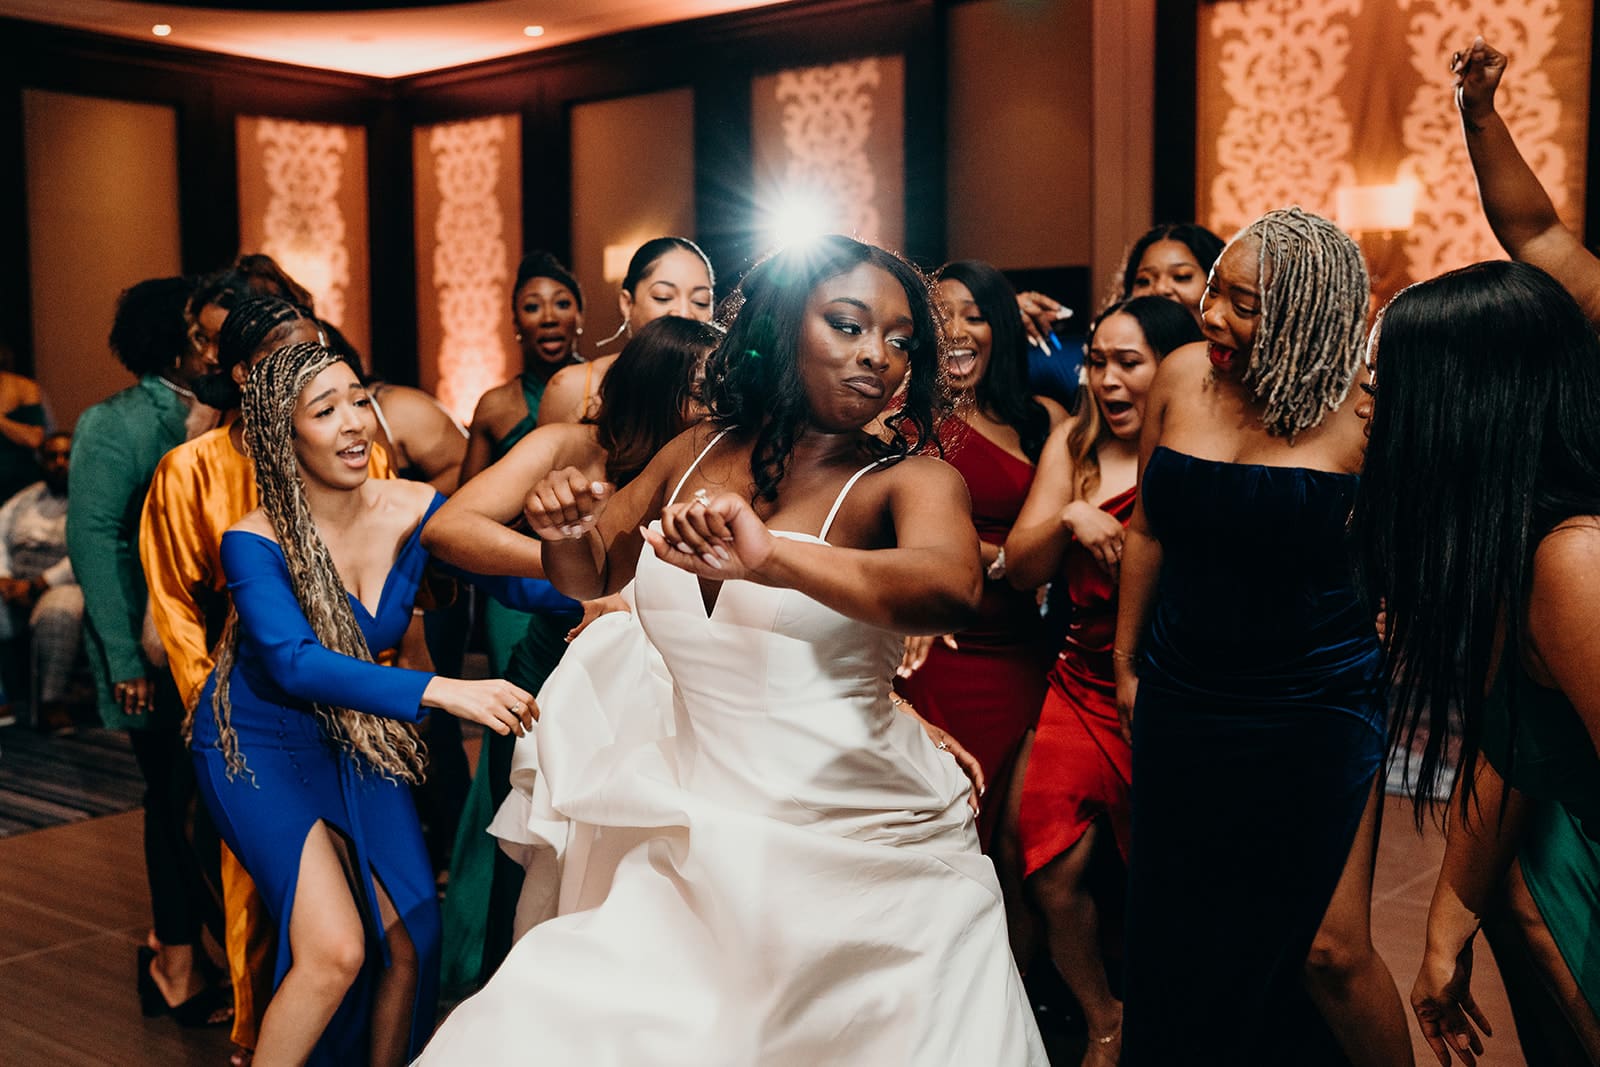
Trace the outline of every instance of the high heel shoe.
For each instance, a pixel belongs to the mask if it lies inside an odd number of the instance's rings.
[[[226,991],[210,985],[179,1005],[169,1005],[154,978],[152,968],[156,958],[155,951],[144,945],[137,951],[137,985],[142,1015],[147,1018],[169,1015],[182,1027],[192,1029],[216,1027],[229,1024],[232,1020],[231,997]]]

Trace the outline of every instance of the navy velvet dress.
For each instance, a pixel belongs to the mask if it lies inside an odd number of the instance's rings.
[[[1320,1028],[1303,991],[1302,966],[1344,866],[1381,758],[1384,718],[1375,622],[1354,589],[1343,532],[1358,478],[1316,470],[1211,462],[1159,447],[1148,462],[1141,489],[1147,519],[1164,552],[1157,601],[1145,641],[1134,723],[1132,820],[1123,1063],[1127,1065],[1304,1063],[1307,1037]]]
[[[275,542],[247,531],[229,531],[221,540],[221,559],[239,619],[240,645],[230,684],[231,720],[248,770],[229,779],[212,709],[215,675],[205,684],[194,720],[192,750],[202,795],[221,835],[255,881],[278,928],[274,989],[292,964],[288,935],[304,840],[318,820],[348,842],[362,892],[357,902],[368,930],[367,964],[315,1048],[310,1064],[348,1065],[367,1062],[372,985],[388,958],[374,883],[382,884],[418,953],[420,969],[411,1034],[411,1054],[420,1050],[433,1028],[439,970],[440,923],[434,878],[408,785],[387,778],[331,742],[311,708],[312,703],[351,708],[414,724],[426,717],[419,701],[433,674],[370,663],[327,650],[317,639],[292,590],[283,553]],[[421,529],[445,499],[438,496],[400,549],[373,612],[351,594],[349,603],[373,652],[396,647],[410,622],[418,585],[430,558],[420,541]],[[482,579],[453,572],[488,588],[493,595],[523,610],[548,610],[571,605],[543,580]]]

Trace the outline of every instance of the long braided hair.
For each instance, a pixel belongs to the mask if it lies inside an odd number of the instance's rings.
[[[1359,367],[1371,286],[1362,253],[1353,240],[1330,221],[1296,207],[1270,211],[1247,226],[1233,241],[1253,239],[1257,242],[1261,315],[1242,381],[1266,407],[1261,420],[1268,434],[1290,438],[1317,425],[1345,401]]]
[[[289,336],[295,324],[301,321],[316,321],[306,307],[280,297],[269,295],[249,295],[238,299],[229,311],[217,337],[217,369],[195,383],[195,390],[202,402],[222,410],[235,410],[241,405],[241,391],[233,376],[234,367],[249,361],[260,351],[277,347]]]
[[[306,342],[278,349],[255,366],[242,396],[246,447],[254,462],[261,503],[282,551],[296,599],[320,644],[334,652],[370,662],[373,658],[349,602],[348,594],[311,515],[294,449],[293,416],[303,390],[323,371],[341,362],[340,356],[322,345]],[[351,709],[316,705],[313,709],[330,737],[350,754],[360,768],[369,765],[385,778],[415,783],[422,780],[425,748],[410,725]],[[212,704],[229,776],[248,771],[231,723],[230,678],[240,645],[237,611],[231,612],[215,655],[217,683]]]

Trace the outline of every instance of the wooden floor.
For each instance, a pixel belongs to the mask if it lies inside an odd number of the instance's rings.
[[[225,1065],[230,1047],[224,1031],[182,1031],[167,1019],[145,1020],[140,1017],[134,986],[134,955],[149,926],[148,896],[142,868],[141,814],[135,811],[0,840],[0,1063],[12,1067]],[[1374,937],[1405,992],[1421,960],[1424,915],[1443,846],[1435,831],[1418,838],[1400,801],[1390,798],[1374,889]],[[1496,1031],[1479,1063],[1485,1067],[1513,1067],[1524,1062],[1517,1048],[1510,1013],[1487,949],[1480,951],[1475,992]],[[1418,1064],[1436,1063],[1417,1036]]]

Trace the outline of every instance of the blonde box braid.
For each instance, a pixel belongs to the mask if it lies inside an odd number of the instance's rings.
[[[1234,240],[1257,240],[1261,314],[1243,382],[1266,407],[1261,420],[1269,435],[1290,438],[1317,425],[1344,402],[1359,367],[1371,286],[1360,247],[1331,221],[1294,207],[1269,212],[1247,226]]]
[[[311,515],[294,450],[293,419],[301,393],[320,372],[341,362],[339,355],[318,343],[302,343],[276,350],[254,367],[242,395],[246,450],[254,461],[262,509],[271,523],[286,562],[293,591],[318,641],[331,651],[371,662],[372,656],[349,603],[348,594]],[[351,709],[317,705],[313,708],[331,738],[350,753],[359,767],[369,763],[382,777],[415,783],[422,780],[425,749],[410,725]],[[239,640],[237,612],[231,612],[215,656],[217,681],[212,705],[229,776],[248,771],[231,723],[230,676],[237,658]]]

